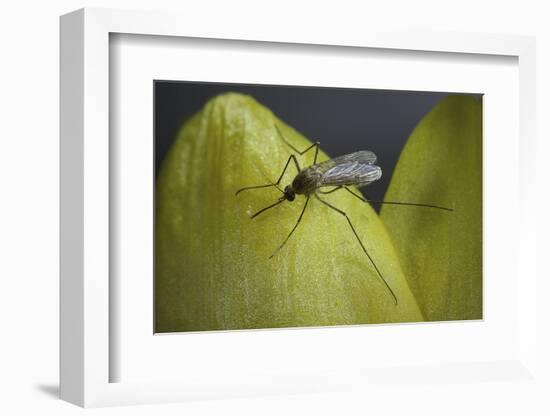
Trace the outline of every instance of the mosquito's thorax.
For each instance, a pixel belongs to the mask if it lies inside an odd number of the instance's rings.
[[[309,195],[315,192],[315,190],[319,188],[320,184],[320,180],[322,176],[322,172],[318,171],[315,166],[311,166],[305,169],[304,169],[297,174],[293,181],[291,186],[293,190],[296,194]]]

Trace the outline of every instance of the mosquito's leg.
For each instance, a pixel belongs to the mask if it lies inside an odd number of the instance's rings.
[[[282,197],[274,203],[258,211],[249,218],[252,219],[256,217],[267,210],[276,206],[283,202],[284,202],[285,198],[283,197]]]
[[[350,189],[348,187],[344,187],[346,190],[357,198],[364,202],[371,202],[384,204],[401,205],[424,207],[439,209],[449,211],[454,211],[454,209],[428,204],[414,203],[406,202],[384,201],[373,200],[367,199],[360,195],[354,192]]]
[[[395,304],[398,304],[397,298],[395,294],[389,285],[386,281],[376,265],[372,258],[369,254],[357,233],[353,225],[346,212],[339,209],[327,202],[322,199],[316,194],[314,194],[317,199],[324,204],[338,213],[344,216],[349,224],[354,234],[362,249],[368,258],[382,281],[391,294],[394,299]]]
[[[301,221],[309,201],[310,197],[308,196],[307,196],[301,213],[296,223],[286,238],[280,246],[271,254],[270,259],[276,255],[283,247],[287,242],[291,236],[298,226]]]
[[[293,151],[301,156],[305,154],[308,151],[313,148],[315,148],[315,153],[314,157],[313,164],[316,164],[317,160],[318,152],[320,143],[318,142],[313,143],[313,144],[304,150],[300,151],[286,140],[282,133],[276,124],[274,125],[278,133],[279,137],[283,140],[285,144],[290,147]]]
[[[320,189],[318,189],[318,193],[325,194],[330,194],[343,188],[341,187],[343,186],[338,186],[328,191],[324,191]]]
[[[293,160],[298,172],[301,170],[298,162],[295,156],[296,155],[290,155],[290,156],[285,165],[278,179],[275,183],[266,184],[264,185],[250,186],[242,188],[238,190],[237,190],[235,195],[237,195],[241,192],[246,190],[266,188],[269,187],[276,187],[282,194],[283,192],[284,191],[280,189],[278,185],[279,185],[289,165],[291,160]]]

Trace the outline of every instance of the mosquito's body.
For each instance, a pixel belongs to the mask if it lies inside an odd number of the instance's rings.
[[[397,297],[382,275],[376,264],[364,246],[347,214],[323,199],[319,195],[328,194],[343,189],[350,193],[363,202],[378,202],[386,204],[406,205],[426,207],[452,211],[452,209],[428,204],[368,200],[351,190],[348,186],[363,187],[381,178],[382,174],[381,168],[375,164],[377,159],[376,155],[370,151],[359,151],[317,163],[319,143],[315,143],[303,151],[299,151],[284,138],[277,126],[275,127],[280,137],[288,146],[298,154],[302,155],[311,149],[316,148],[312,166],[301,169],[295,155],[291,154],[277,182],[263,185],[251,186],[239,189],[236,194],[246,190],[275,187],[282,193],[281,197],[274,203],[260,210],[251,216],[252,219],[285,201],[294,201],[297,195],[303,195],[306,199],[300,215],[296,223],[284,241],[270,257],[271,258],[284,246],[299,224],[307,207],[309,201],[312,196],[328,207],[345,217],[362,249],[372,264],[378,275],[389,291],[397,305]],[[291,184],[287,185],[283,190],[279,185],[292,159],[298,172]],[[322,190],[326,187],[332,187],[329,191]]]
[[[342,156],[319,163],[306,168],[300,171],[289,186],[285,188],[285,194],[297,194],[309,196],[313,194],[323,187],[330,187],[355,186],[359,187],[367,185],[381,178],[382,174],[382,170],[379,166],[373,165],[376,161],[376,156],[373,152],[367,151],[359,151],[354,153]]]

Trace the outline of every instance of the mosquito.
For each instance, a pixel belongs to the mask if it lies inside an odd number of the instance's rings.
[[[252,219],[286,201],[293,202],[297,195],[303,195],[306,199],[297,221],[285,239],[271,255],[270,260],[283,248],[300,224],[310,200],[313,197],[332,210],[345,218],[350,227],[362,250],[369,260],[381,280],[397,305],[398,301],[394,292],[382,274],[357,233],[355,227],[346,212],[336,207],[322,198],[321,196],[341,190],[348,192],[365,203],[372,202],[376,203],[433,208],[452,212],[454,209],[430,204],[389,201],[378,201],[367,199],[350,189],[349,186],[360,188],[380,179],[382,175],[382,169],[375,164],[377,159],[376,155],[371,151],[363,150],[317,163],[320,142],[316,142],[301,152],[286,140],[279,128],[275,125],[277,133],[284,143],[295,153],[290,155],[277,181],[273,183],[245,187],[237,190],[236,195],[244,191],[272,187],[277,188],[283,195],[272,204],[259,210],[249,217]],[[291,183],[282,190],[279,185],[292,160],[298,172]],[[303,169],[300,166],[295,154],[302,155],[313,149],[315,151],[312,165]],[[332,186],[330,190],[321,189]]]

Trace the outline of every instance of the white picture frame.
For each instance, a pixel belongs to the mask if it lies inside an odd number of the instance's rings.
[[[292,373],[286,370],[275,376],[239,377],[227,372],[190,377],[175,381],[112,382],[111,366],[119,358],[110,347],[112,299],[109,278],[112,265],[110,258],[110,172],[114,169],[109,147],[109,105],[110,89],[109,56],[110,34],[121,34],[259,42],[277,42],[283,50],[289,44],[329,45],[333,48],[365,48],[391,50],[425,51],[443,54],[498,55],[517,57],[519,70],[519,127],[520,147],[517,183],[520,196],[517,209],[518,234],[513,251],[518,258],[515,273],[522,269],[517,295],[517,332],[513,335],[518,347],[497,360],[462,363],[444,362],[439,365],[417,362],[414,379],[430,384],[433,380],[478,382],[487,378],[537,382],[536,343],[536,286],[534,217],[528,214],[534,204],[531,179],[534,175],[535,111],[535,40],[529,37],[462,33],[386,32],[370,29],[359,34],[327,34],[321,30],[304,33],[277,24],[247,27],[244,19],[236,34],[234,22],[218,21],[216,25],[204,26],[200,20],[186,19],[174,14],[97,9],[82,9],[61,18],[61,364],[61,398],[81,406],[101,406],[190,400],[196,398],[244,397],[258,395],[330,391],[376,385],[381,379],[385,384],[410,380],[410,368],[387,367],[357,371],[348,367],[334,368],[322,378],[316,371]],[[308,332],[303,337],[316,338],[315,332]],[[245,341],[236,336],[235,345]]]

